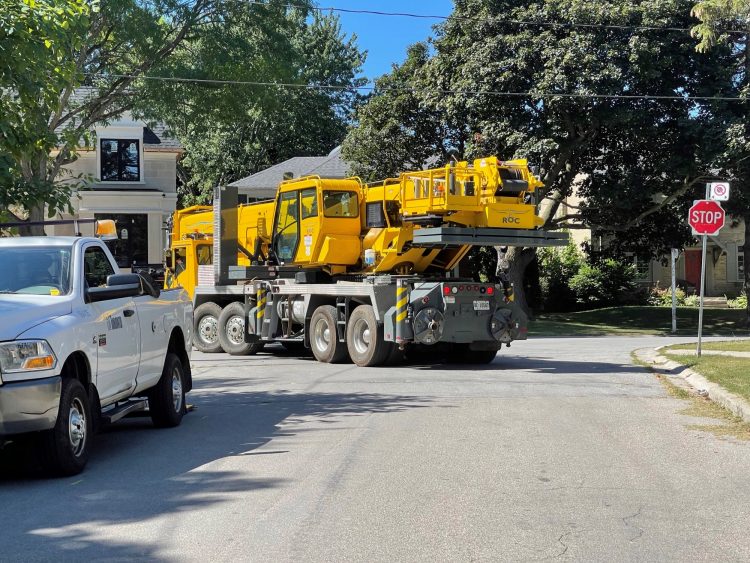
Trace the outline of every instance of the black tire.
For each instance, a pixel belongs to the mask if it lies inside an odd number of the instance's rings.
[[[78,380],[71,378],[63,378],[62,385],[59,410],[55,426],[42,434],[40,443],[41,455],[45,468],[54,475],[67,476],[76,475],[83,470],[88,460],[93,436],[92,415],[89,398],[82,384]]]
[[[336,307],[329,305],[322,305],[315,310],[310,321],[310,345],[313,355],[318,361],[326,363],[342,363],[348,359],[348,353],[346,344],[338,340],[336,327],[337,314]]]
[[[450,356],[451,360],[451,363],[460,363],[474,365],[490,364],[495,358],[499,350],[471,350],[469,344],[454,344],[454,353]]]
[[[172,352],[168,352],[161,377],[159,381],[149,394],[149,413],[155,426],[160,427],[174,427],[179,425],[186,411],[185,402],[185,375],[183,366],[178,356]]]
[[[348,352],[353,362],[361,367],[370,367],[383,364],[387,358],[390,351],[388,344],[384,341],[383,325],[377,322],[373,308],[369,305],[359,305],[351,314],[347,324],[346,337]]]
[[[233,302],[225,307],[221,312],[218,319],[218,337],[220,345],[223,351],[231,355],[254,355],[263,349],[265,343],[261,342],[249,343],[245,342],[245,318],[244,305],[239,302]]]
[[[194,329],[193,344],[195,348],[204,353],[217,353],[223,351],[218,336],[219,317],[221,313],[221,308],[218,304],[211,302],[200,304],[194,311]]]

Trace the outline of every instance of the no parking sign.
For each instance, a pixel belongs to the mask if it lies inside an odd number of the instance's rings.
[[[728,182],[714,182],[709,184],[709,199],[716,201],[729,201],[729,195],[730,187]]]

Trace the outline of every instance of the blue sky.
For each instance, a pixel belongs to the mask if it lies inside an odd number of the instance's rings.
[[[343,30],[347,35],[357,34],[359,48],[369,51],[363,71],[365,77],[372,79],[390,71],[392,63],[400,63],[404,60],[407,46],[425,39],[431,35],[431,26],[441,20],[427,19],[333,12],[340,17]],[[452,0],[372,0],[368,1],[356,0],[317,0],[320,8],[336,8],[437,15],[449,15],[453,9]]]

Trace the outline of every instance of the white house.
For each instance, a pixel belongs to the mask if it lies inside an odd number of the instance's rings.
[[[135,263],[158,264],[162,262],[166,240],[165,223],[176,208],[177,161],[183,151],[178,141],[169,137],[163,125],[151,126],[126,114],[118,120],[96,127],[93,146],[79,148],[79,158],[65,169],[74,176],[81,174],[86,177],[85,187],[74,193],[71,202],[75,211],[73,215],[63,215],[62,219],[115,219],[119,239],[108,243],[120,267],[129,268]],[[73,234],[74,225],[47,226],[47,234]],[[84,234],[92,234],[93,226],[83,224],[79,230]],[[88,89],[82,89],[75,94],[85,96]]]

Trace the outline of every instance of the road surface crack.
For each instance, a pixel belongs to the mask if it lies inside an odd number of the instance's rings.
[[[637,535],[631,537],[629,541],[635,541],[643,536],[644,530],[641,528],[629,522],[629,520],[633,519],[641,515],[643,507],[641,504],[638,509],[636,513],[626,516],[622,517],[623,523],[628,527],[633,529],[637,531]]]
[[[554,558],[558,558],[563,556],[567,551],[569,547],[563,540],[565,537],[572,534],[572,532],[565,532],[559,537],[557,541],[561,544],[563,548],[562,551],[555,555]]]

